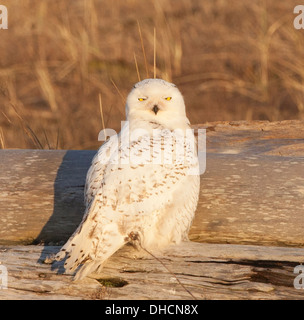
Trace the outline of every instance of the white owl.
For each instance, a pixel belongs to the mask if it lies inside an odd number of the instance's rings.
[[[194,135],[186,116],[184,100],[180,92],[175,85],[160,79],[145,79],[134,86],[127,99],[126,108],[126,121],[119,135],[113,135],[98,151],[87,174],[85,193],[86,210],[81,224],[56,256],[56,260],[66,259],[63,266],[68,274],[76,271],[75,280],[80,279],[101,268],[105,261],[127,242],[139,243],[140,247],[153,252],[174,243],[189,239],[187,235],[192,222],[197,205],[200,181],[199,177],[197,153]]]

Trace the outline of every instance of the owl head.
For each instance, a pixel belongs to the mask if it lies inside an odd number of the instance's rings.
[[[182,95],[175,85],[164,80],[160,79],[146,79],[135,84],[127,98],[126,107],[126,112],[127,120],[131,121],[135,119],[153,122],[163,124],[167,126],[171,123],[175,123],[183,121],[189,122],[186,116],[184,99]]]

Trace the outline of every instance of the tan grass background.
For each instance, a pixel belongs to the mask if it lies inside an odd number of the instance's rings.
[[[293,9],[299,2],[292,0],[205,0],[116,0],[112,1],[84,0],[0,0],[1,4],[6,5],[8,10],[8,30],[0,30],[0,148],[95,149],[100,145],[97,138],[102,126],[99,108],[99,95],[101,93],[105,126],[118,130],[124,117],[124,99],[132,86],[138,79],[134,59],[135,54],[141,78],[153,77],[153,35],[155,26],[157,43],[157,76],[176,83],[184,95],[190,120],[194,124],[208,121],[227,120],[263,120],[304,119],[304,30],[295,30],[293,26]],[[146,71],[139,33],[139,23],[146,52],[148,67]]]

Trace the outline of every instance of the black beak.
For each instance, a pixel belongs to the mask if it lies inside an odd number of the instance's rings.
[[[153,109],[152,109],[156,116],[157,112],[158,114],[159,109],[157,105],[154,105]]]

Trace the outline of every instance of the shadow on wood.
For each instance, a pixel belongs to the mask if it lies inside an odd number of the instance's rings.
[[[83,193],[84,189],[87,168],[89,168],[92,159],[96,151],[88,151],[85,156],[77,151],[66,151],[59,166],[54,184],[54,197],[53,212],[37,237],[33,242],[33,244],[46,243],[52,242],[56,243],[61,242],[65,242],[78,226],[82,218],[81,211],[83,214],[85,208],[83,203],[84,195]],[[77,166],[78,170],[74,170]]]

